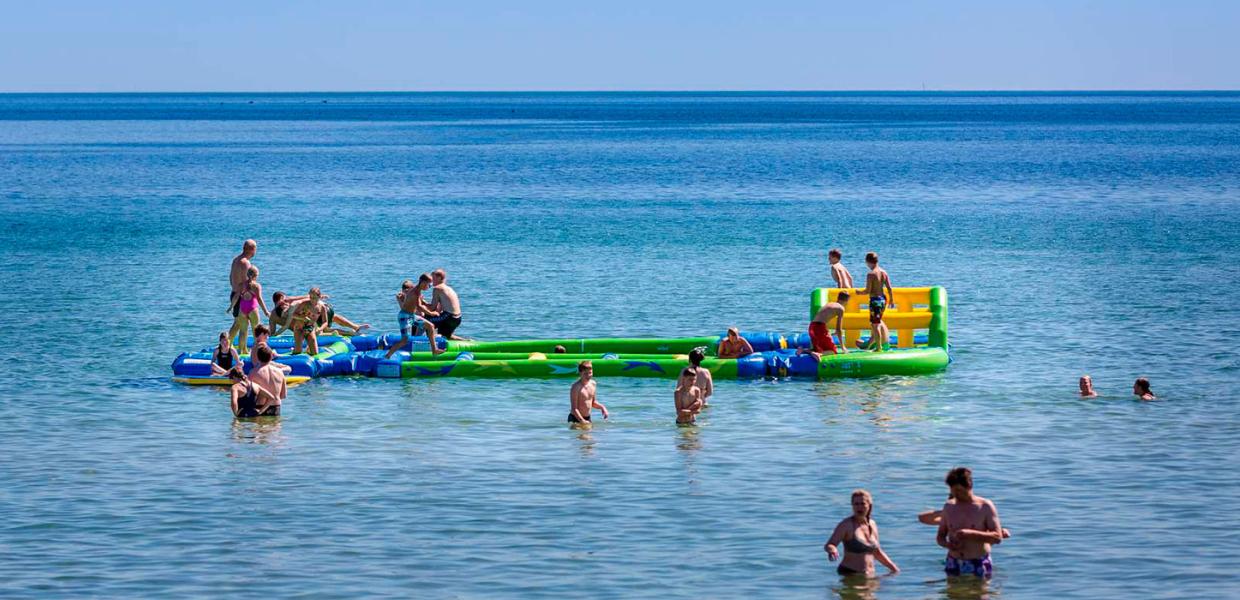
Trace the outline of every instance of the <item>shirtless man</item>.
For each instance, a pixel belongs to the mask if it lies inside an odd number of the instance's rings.
[[[279,364],[272,362],[274,355],[269,346],[263,345],[255,347],[252,367],[249,378],[255,385],[265,390],[275,398],[274,402],[260,416],[270,416],[279,415],[281,402],[287,397],[287,386],[285,378],[285,372]]]
[[[754,353],[754,349],[747,340],[739,336],[739,330],[735,327],[729,327],[725,338],[720,341],[717,351],[718,358],[739,358]]]
[[[691,367],[686,367],[680,374],[674,393],[674,397],[676,412],[676,424],[681,425],[690,425],[695,423],[695,416],[703,409],[702,391],[697,385],[698,369]]]
[[[810,323],[808,330],[812,345],[810,353],[821,361],[821,353],[828,352],[834,354],[847,352],[843,346],[842,320],[846,309],[846,304],[851,295],[846,290],[842,290],[838,293],[836,302],[829,302],[820,309]],[[828,329],[831,319],[835,319],[835,334],[841,341],[838,349]]]
[[[402,291],[396,294],[396,299],[400,309],[398,316],[398,322],[402,336],[399,342],[388,349],[385,358],[389,358],[403,347],[412,336],[424,331],[430,343],[430,348],[433,355],[444,352],[437,347],[435,340],[437,334],[435,326],[427,319],[427,315],[434,316],[432,311],[430,311],[422,295],[431,285],[431,279],[430,275],[423,273],[416,285],[410,280],[402,281]]]
[[[1091,375],[1082,375],[1079,379],[1078,386],[1079,384],[1079,395],[1083,398],[1096,398],[1098,395],[1093,388]]]
[[[973,495],[971,470],[964,467],[957,467],[948,472],[944,482],[949,486],[951,497],[942,509],[936,540],[939,545],[949,550],[945,563],[945,571],[948,576],[971,575],[989,578],[993,569],[990,553],[991,545],[1002,542],[1002,529],[996,507],[990,500]]]
[[[266,346],[271,352],[274,359],[281,355],[269,346],[270,330],[266,325],[260,324],[254,330],[254,351],[256,351],[258,346]],[[288,365],[280,363],[272,362],[271,364],[287,373],[292,372],[292,367]]]
[[[446,272],[443,268],[434,270],[431,274],[433,286],[430,308],[439,315],[429,320],[434,323],[441,335],[447,339],[458,340],[465,339],[454,335],[455,330],[461,323],[461,312],[459,298],[455,290],[446,283]]]
[[[590,427],[592,408],[601,409],[604,419],[608,419],[609,414],[607,408],[597,400],[597,392],[596,383],[592,378],[593,370],[591,361],[583,360],[578,365],[579,378],[572,386],[570,390],[570,412],[566,421],[576,427]]]
[[[320,288],[311,287],[306,299],[300,302],[290,309],[289,326],[294,331],[294,346],[291,354],[301,354],[303,343],[308,344],[308,353],[313,356],[319,352],[317,340],[318,324],[324,310]]]
[[[871,328],[871,336],[869,341],[865,343],[858,341],[858,348],[870,348],[877,352],[882,351],[884,346],[888,342],[889,329],[883,321],[883,315],[888,308],[896,308],[895,303],[890,303],[894,298],[894,294],[888,273],[878,266],[878,255],[874,252],[870,252],[865,255],[865,260],[870,270],[866,276],[866,283],[865,294],[870,298],[869,305]]]
[[[241,292],[246,283],[248,271],[252,265],[250,260],[256,255],[257,243],[254,239],[248,239],[243,242],[242,252],[232,259],[230,270],[230,300],[228,312],[235,318],[239,315],[238,306]]]
[[[853,279],[850,273],[845,266],[841,263],[842,255],[841,251],[837,247],[828,251],[828,256],[830,267],[832,277],[838,289],[852,290],[854,286]]]
[[[703,349],[699,348],[694,348],[688,355],[690,365],[697,370],[697,384],[701,391],[702,408],[706,408],[709,406],[708,401],[713,394],[713,376],[709,370],[700,366],[705,357]]]

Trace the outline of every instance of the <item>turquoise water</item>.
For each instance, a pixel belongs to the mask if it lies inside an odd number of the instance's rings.
[[[916,523],[916,512],[942,504],[946,469],[966,464],[1015,537],[997,547],[991,593],[1011,597],[1224,597],[1240,594],[1235,532],[1240,526],[1240,424],[1236,403],[1240,222],[1240,94],[569,94],[0,96],[0,296],[10,335],[0,354],[9,376],[0,382],[0,596],[379,596],[830,597],[934,598],[977,594],[945,584],[933,529]],[[465,305],[463,334],[483,338],[709,334],[727,327],[796,331],[805,326],[809,289],[829,283],[824,251],[838,245],[855,276],[865,251],[878,250],[897,285],[945,285],[951,293],[952,366],[942,376],[848,381],[717,382],[715,404],[695,430],[674,427],[670,382],[608,379],[598,385],[613,418],[585,434],[565,427],[568,382],[326,379],[294,388],[277,423],[234,423],[222,392],[171,385],[169,363],[179,351],[207,346],[224,327],[227,264],[245,237],[255,237],[266,290],[324,287],[344,315],[394,329],[392,297],[402,278],[445,266]],[[885,549],[904,571],[867,591],[843,588],[820,548],[858,486],[873,491]],[[1134,402],[1128,391],[1136,375],[1150,376],[1159,402]],[[1074,392],[1081,373],[1091,373],[1103,398],[1082,402]]]

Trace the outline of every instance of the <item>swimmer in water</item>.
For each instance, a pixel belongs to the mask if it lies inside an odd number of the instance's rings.
[[[235,366],[242,364],[237,350],[231,345],[231,341],[228,332],[221,332],[219,335],[219,343],[212,355],[211,364],[211,370],[214,375],[224,375]]]
[[[837,288],[851,291],[854,287],[853,279],[850,273],[845,266],[841,263],[842,255],[841,251],[837,248],[832,248],[828,253],[829,263],[832,277],[835,283]]]
[[[558,354],[566,354],[567,352],[566,348],[562,345],[556,345],[553,350],[553,353]]]
[[[689,352],[688,357],[690,364],[697,372],[697,385],[701,391],[702,409],[709,407],[709,399],[713,394],[713,376],[709,369],[703,368],[701,364],[705,357],[704,348],[695,348]]]
[[[851,494],[852,515],[838,523],[830,538],[824,546],[830,560],[834,562],[839,556],[837,546],[842,543],[845,551],[843,558],[837,568],[837,573],[842,576],[861,575],[871,578],[875,574],[874,562],[875,558],[888,569],[891,574],[899,574],[899,568],[880,547],[878,526],[871,517],[873,504],[872,497],[868,491],[859,488]]]
[[[704,406],[702,399],[702,390],[697,386],[698,370],[693,367],[687,367],[681,371],[674,393],[674,399],[676,411],[676,424],[681,425],[690,425],[695,423],[695,418]]]
[[[272,353],[273,360],[281,355],[269,346],[270,330],[266,325],[260,324],[254,330],[255,345],[254,349],[256,353],[258,347],[262,346],[267,348]],[[280,363],[272,362],[271,364],[284,371],[286,374],[292,372],[292,367],[288,365]]]
[[[609,415],[607,408],[597,400],[597,386],[595,381],[592,377],[593,373],[592,363],[588,360],[583,360],[578,365],[579,378],[570,389],[570,412],[566,421],[574,427],[590,427],[592,410],[596,408],[600,409],[605,420]]]
[[[931,510],[919,513],[917,517],[919,522],[926,525],[937,526],[941,523],[942,510]],[[1011,537],[1011,532],[1006,528],[1001,529],[1001,535],[1003,539],[1007,539]],[[949,494],[948,503],[955,502]]]
[[[739,336],[739,330],[735,327],[729,327],[726,334],[725,338],[720,341],[718,346],[717,355],[720,358],[740,358],[754,353],[754,350],[750,343],[744,338]]]
[[[257,346],[252,357],[252,367],[249,378],[257,387],[265,390],[274,398],[272,402],[265,405],[265,409],[261,411],[261,416],[279,416],[282,400],[287,398],[287,383],[283,366],[273,362],[274,354],[268,345]]]
[[[1135,380],[1133,388],[1133,394],[1139,397],[1139,399],[1147,401],[1156,400],[1156,396],[1152,392],[1149,380],[1144,377],[1140,377]]]
[[[950,576],[971,575],[984,578],[992,576],[993,566],[990,554],[991,545],[1002,542],[1002,529],[996,507],[992,501],[973,494],[973,485],[970,468],[956,467],[947,474],[945,481],[950,490],[951,498],[942,508],[936,539],[937,543],[948,550],[945,562],[945,573]]]
[[[1098,396],[1092,385],[1092,378],[1088,375],[1082,375],[1079,380],[1079,395],[1083,398],[1094,398]]]
[[[244,372],[240,366],[234,366],[227,372],[228,376],[233,383],[230,389],[231,407],[234,416],[238,418],[250,418],[262,415],[275,401],[275,397],[265,389],[256,385],[245,376]]]

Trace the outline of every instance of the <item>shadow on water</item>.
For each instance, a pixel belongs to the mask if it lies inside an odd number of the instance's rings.
[[[991,586],[991,579],[966,575],[964,576],[950,576],[942,580],[936,580],[928,583],[944,586],[939,591],[939,598],[953,600],[990,600],[1000,597],[999,588]]]

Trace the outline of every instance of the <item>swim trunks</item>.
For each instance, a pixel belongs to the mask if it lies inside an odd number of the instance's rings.
[[[455,316],[447,314],[442,314],[429,320],[436,326],[438,334],[445,338],[450,338],[455,331],[460,325],[462,321],[460,314]]]
[[[815,352],[828,352],[833,354],[837,352],[837,348],[830,333],[825,323],[817,322],[811,322],[809,326],[809,335],[811,339],[812,347]]]
[[[234,318],[238,316],[240,311],[239,295],[234,291],[230,293],[230,297],[231,313]]]
[[[270,405],[258,416],[280,416],[280,405]]]
[[[871,298],[869,304],[870,318],[871,324],[877,324],[881,322],[887,304],[885,296],[876,296]]]
[[[398,315],[398,321],[402,335],[410,337],[422,333],[424,330],[419,323],[426,320],[415,314],[404,311],[400,311]]]
[[[591,416],[587,415],[584,418],[584,420],[578,419],[574,414],[570,413],[568,416],[567,421],[569,423],[587,423],[591,422]]]
[[[983,557],[972,559],[961,559],[948,556],[945,562],[945,573],[950,576],[969,575],[974,575],[980,577],[988,577],[992,576],[993,566],[990,556],[987,555]]]
[[[858,571],[845,566],[841,564],[837,566],[837,574],[841,576],[849,576],[854,575],[865,574],[861,571]]]

